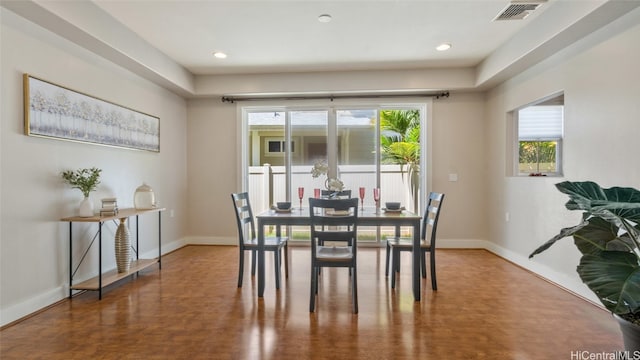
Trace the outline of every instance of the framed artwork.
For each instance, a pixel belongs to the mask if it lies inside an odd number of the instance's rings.
[[[54,84],[24,73],[24,126],[26,135],[117,147],[160,152],[160,129],[159,118]]]

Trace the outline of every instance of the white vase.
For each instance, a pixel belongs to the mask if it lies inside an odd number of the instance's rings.
[[[79,216],[82,217],[90,217],[94,216],[93,204],[90,199],[89,197],[85,197],[81,202],[79,208]]]

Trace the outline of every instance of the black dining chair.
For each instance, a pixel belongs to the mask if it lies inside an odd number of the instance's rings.
[[[321,267],[345,267],[351,270],[353,314],[358,313],[357,285],[357,232],[358,198],[342,199],[321,199],[309,198],[309,207],[311,230],[311,274],[310,297],[310,312],[315,312],[315,303],[318,292],[318,277]]]
[[[239,258],[238,287],[242,287],[244,268],[245,251],[250,251],[252,256],[251,275],[255,277],[255,272],[257,259],[258,243],[256,235],[254,218],[247,191],[240,193],[232,193],[231,197],[234,205],[238,229],[239,247]],[[274,251],[274,262],[276,281],[276,289],[280,289],[282,255],[282,250],[284,250],[285,275],[288,279],[288,237],[265,237],[264,246],[265,251]]]
[[[430,256],[430,266],[432,289],[437,291],[436,272],[436,259],[435,255],[436,249],[436,239],[437,225],[445,194],[432,192],[429,195],[428,203],[422,220],[420,250],[420,257],[422,277],[426,279],[426,253],[429,252]],[[391,287],[395,288],[396,273],[400,272],[400,253],[403,251],[412,251],[413,247],[413,238],[403,238],[387,237],[385,275],[386,277],[389,273],[390,253],[392,256],[392,270]]]

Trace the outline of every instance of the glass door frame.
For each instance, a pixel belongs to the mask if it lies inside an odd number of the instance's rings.
[[[380,148],[380,110],[419,110],[421,127],[420,142],[420,169],[419,180],[420,184],[419,211],[423,212],[432,179],[432,125],[433,119],[432,112],[433,102],[431,98],[410,98],[404,99],[395,99],[391,102],[376,100],[356,100],[342,99],[331,101],[260,101],[249,105],[237,103],[237,114],[240,124],[238,128],[238,142],[241,147],[238,160],[240,179],[239,187],[245,192],[248,188],[248,171],[249,167],[248,138],[248,112],[285,112],[285,141],[291,145],[291,126],[290,111],[328,111],[327,147],[327,155],[328,161],[331,166],[329,176],[335,176],[337,169],[337,146],[330,146],[338,141],[336,112],[342,110],[376,109],[376,147]],[[286,190],[287,201],[291,201],[291,151],[286,151],[285,156],[286,180]],[[376,184],[380,185],[380,152],[376,153]]]

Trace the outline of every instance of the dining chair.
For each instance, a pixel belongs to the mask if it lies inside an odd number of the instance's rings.
[[[310,312],[314,312],[316,299],[318,292],[318,277],[321,267],[344,267],[349,268],[351,272],[353,313],[358,314],[357,285],[357,240],[358,198],[340,199],[323,199],[309,198],[309,207],[311,230],[311,274],[310,297]]]
[[[333,196],[333,198],[351,198],[351,191],[350,189],[348,190],[337,191],[327,190],[321,190],[321,196],[324,197]]]
[[[321,197],[327,199],[346,199],[351,198],[351,190],[331,191],[333,190],[321,190]]]
[[[238,287],[242,287],[244,268],[245,251],[250,251],[252,256],[251,275],[255,277],[255,272],[257,259],[258,243],[256,235],[254,218],[247,191],[240,193],[232,193],[231,197],[234,204],[235,211],[238,229],[239,249],[239,258]],[[265,237],[264,242],[264,251],[273,251],[274,255],[274,262],[276,281],[276,289],[280,289],[282,255],[282,250],[284,250],[285,275],[288,279],[288,237]]]
[[[445,194],[440,193],[430,192],[426,209],[422,220],[420,250],[420,257],[422,277],[426,279],[426,253],[429,252],[430,256],[430,266],[432,289],[437,291],[436,272],[436,259],[435,255],[436,249],[436,234],[438,221]],[[403,251],[412,251],[413,247],[413,238],[403,238],[387,237],[385,275],[387,277],[389,273],[390,253],[392,256],[392,270],[391,287],[395,288],[396,273],[400,272],[400,253]]]

